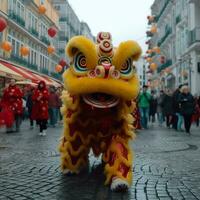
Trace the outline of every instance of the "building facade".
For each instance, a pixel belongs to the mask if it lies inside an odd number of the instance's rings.
[[[12,44],[13,49],[10,55],[6,54],[1,50],[0,53],[1,58],[5,59],[31,69],[32,70],[56,77],[58,78],[57,74],[54,72],[55,66],[59,61],[59,55],[57,51],[52,55],[48,55],[47,48],[50,44],[56,46],[58,42],[58,37],[52,38],[48,36],[48,30],[52,25],[59,31],[59,16],[57,12],[54,8],[50,0],[32,0],[28,1],[24,0],[0,0],[0,16],[2,16],[7,20],[8,24],[7,28],[3,33],[1,37],[1,42],[7,40]],[[26,57],[22,57],[20,54],[20,47],[24,45],[28,46],[30,50],[30,54]],[[44,15],[39,14],[38,9],[40,4],[44,4],[46,11]]]
[[[140,88],[141,88],[145,85],[147,85],[148,81],[148,77],[146,73],[147,67],[147,65],[143,56],[141,56],[141,58],[135,63],[137,71],[137,74],[140,81]]]
[[[149,42],[149,50],[156,46],[160,47],[160,54],[151,54],[153,60],[158,66],[157,70],[153,74],[151,78],[153,82],[160,83],[159,86],[161,88],[167,88],[174,89],[181,84],[188,84],[190,87],[193,94],[200,93],[200,89],[198,85],[200,84],[200,1],[196,0],[155,0],[151,8],[152,16],[155,17],[153,22],[148,24],[151,26],[154,22],[156,24],[158,31],[157,33],[150,35]],[[161,56],[165,58],[165,62],[161,64],[160,59]]]
[[[68,58],[66,57],[65,50],[66,45],[70,38],[77,35],[84,35],[89,38],[91,39],[92,38],[93,39],[90,28],[89,27],[86,22],[80,22],[80,21],[73,9],[67,0],[52,0],[54,7],[58,12],[60,17],[59,20],[60,31],[59,34],[59,42],[57,47],[62,58],[66,59],[69,62]]]

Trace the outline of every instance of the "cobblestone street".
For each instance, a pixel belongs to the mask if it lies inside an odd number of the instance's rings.
[[[187,200],[200,199],[200,132],[197,128],[193,127],[191,137],[183,132],[174,132],[173,130],[164,128],[160,129],[156,126],[151,126],[149,130],[141,131],[137,133],[137,137],[133,144],[135,156],[133,172],[134,174],[132,187],[128,193],[123,194],[111,192],[108,187],[103,186],[104,178],[99,160],[90,156],[91,166],[89,172],[78,176],[64,176],[60,171],[59,165],[60,163],[57,147],[62,128],[49,128],[47,136],[43,137],[37,135],[37,127],[33,130],[29,130],[27,123],[24,123],[20,133],[5,134],[3,129],[0,130],[0,200],[12,199],[17,200],[30,199],[41,200],[39,199],[60,200],[64,199],[71,200],[116,200],[120,199],[129,200],[146,200],[144,199],[152,200],[156,199],[165,200],[178,200],[183,199]]]

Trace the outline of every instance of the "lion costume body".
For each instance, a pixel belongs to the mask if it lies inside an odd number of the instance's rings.
[[[128,141],[134,138],[133,127],[133,118],[131,114],[135,108],[135,104],[134,100],[138,94],[139,90],[139,83],[133,62],[139,58],[141,54],[141,48],[135,41],[127,41],[120,44],[118,48],[113,48],[111,41],[111,34],[102,32],[97,35],[97,45],[85,37],[81,36],[73,37],[69,42],[66,48],[66,52],[71,60],[70,67],[63,75],[65,89],[62,94],[63,106],[61,110],[63,115],[64,125],[64,135],[61,140],[60,148],[61,156],[61,166],[64,173],[78,173],[88,166],[88,154],[91,148],[95,156],[102,154],[102,159],[105,164],[105,171],[106,179],[105,184],[110,184],[112,190],[127,189],[131,183],[132,179],[132,163],[133,155]]]

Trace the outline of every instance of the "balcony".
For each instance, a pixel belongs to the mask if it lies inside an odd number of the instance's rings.
[[[62,41],[68,41],[69,40],[68,36],[59,36],[59,40]]]
[[[176,18],[176,24],[178,24],[181,20],[181,15],[179,14]]]
[[[38,66],[34,64],[29,63],[27,60],[20,56],[15,54],[11,54],[10,60],[18,64],[26,67],[36,71],[38,70]]]
[[[46,45],[50,45],[50,42],[47,37],[43,36],[41,36],[40,40],[46,44]]]
[[[158,42],[157,46],[159,46],[160,47],[171,33],[172,33],[172,29],[173,28],[170,27],[166,28],[165,33],[165,34]]]
[[[61,80],[62,80],[62,75],[58,73],[54,72],[51,72],[51,76],[56,79]]]
[[[59,22],[68,22],[68,18],[66,17],[60,17],[59,20]]]
[[[38,31],[31,27],[28,28],[30,29],[28,29],[30,33],[34,35],[36,37],[40,36],[39,35]]]
[[[23,27],[25,27],[25,20],[20,16],[13,11],[11,10],[9,10],[8,13],[9,18],[10,18],[18,24]]]
[[[157,72],[159,73],[163,70],[172,65],[172,60],[170,59],[169,58],[166,62],[158,67]]]
[[[164,12],[167,6],[171,0],[166,0],[166,1],[163,7],[160,12],[156,17],[156,18],[157,23]]]
[[[40,72],[41,70],[41,73],[48,75],[49,75],[49,73],[48,69],[44,68],[41,68]]]
[[[189,31],[188,38],[188,47],[189,47],[196,43],[200,42],[200,27],[197,27],[191,31]]]
[[[65,50],[63,49],[59,49],[58,52],[60,54],[64,54],[65,52]]]

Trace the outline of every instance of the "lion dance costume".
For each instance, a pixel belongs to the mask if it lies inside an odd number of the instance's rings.
[[[132,123],[134,119],[131,114],[135,108],[135,104],[134,100],[137,96],[139,91],[139,83],[133,61],[135,61],[141,56],[141,48],[136,42],[132,41],[122,42],[118,48],[113,48],[110,33],[100,32],[97,37],[97,45],[90,40],[83,36],[76,36],[71,39],[67,45],[66,52],[70,59],[70,66],[63,75],[65,88],[62,95],[63,104],[62,111],[64,123],[64,133],[59,147],[61,154],[61,166],[64,173],[78,173],[88,166],[88,154],[91,148],[95,156],[102,154],[102,160],[105,165],[105,171],[106,179],[105,184],[110,184],[112,190],[123,190],[128,188],[132,180],[132,163],[133,155],[128,143],[134,136]]]

